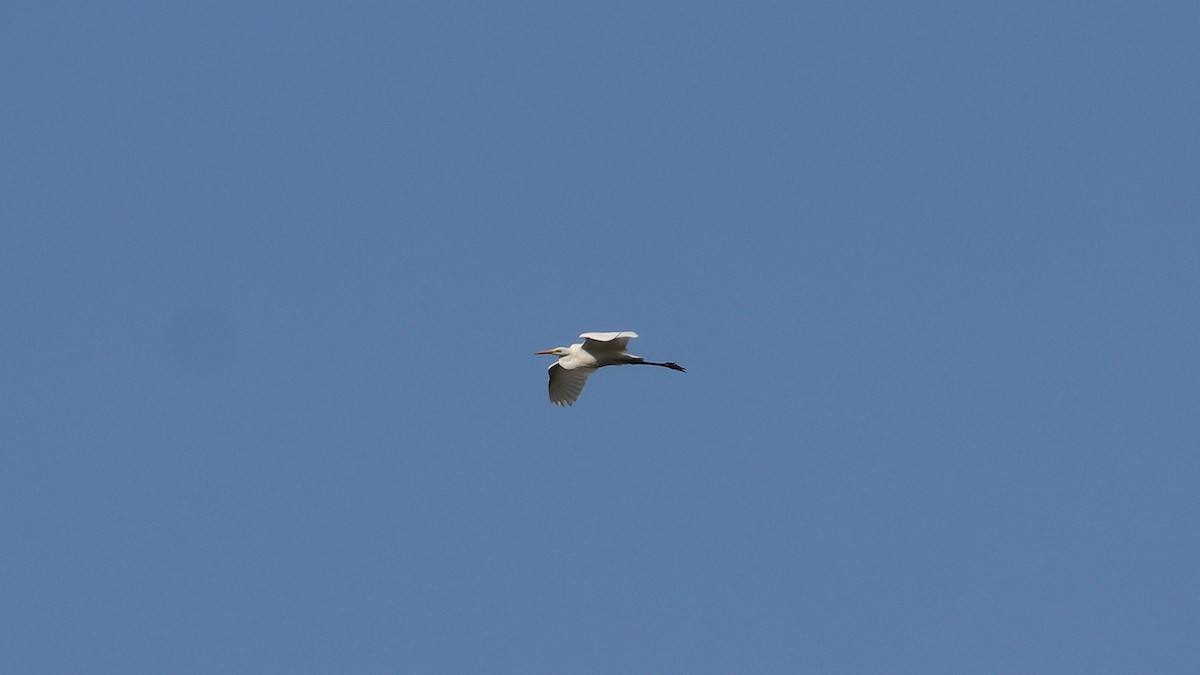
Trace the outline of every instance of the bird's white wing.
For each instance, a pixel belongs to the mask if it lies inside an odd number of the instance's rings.
[[[621,351],[626,349],[629,340],[638,336],[634,331],[620,331],[618,332],[585,332],[578,337],[585,338],[584,349],[590,351],[616,350]]]
[[[556,363],[549,367],[549,397],[552,403],[560,406],[573,404],[580,394],[588,377],[595,369],[586,367],[567,369]]]

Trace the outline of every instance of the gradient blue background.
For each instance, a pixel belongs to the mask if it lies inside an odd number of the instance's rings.
[[[1193,2],[815,3],[4,3],[0,10],[0,219],[0,670],[24,672],[1194,672],[1200,660],[1200,271],[1200,6]],[[581,330],[638,330],[635,354],[685,364],[688,374],[625,367],[598,373],[573,409],[548,404],[542,349],[570,343]]]

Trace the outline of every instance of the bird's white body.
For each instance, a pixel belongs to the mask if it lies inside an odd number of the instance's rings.
[[[549,367],[549,392],[551,402],[557,405],[572,405],[577,399],[588,377],[598,368],[613,365],[638,364],[657,365],[680,371],[685,370],[677,364],[648,362],[640,357],[628,353],[626,349],[629,340],[639,336],[631,331],[613,332],[588,332],[580,335],[584,342],[542,351],[536,353],[559,356],[558,361]]]

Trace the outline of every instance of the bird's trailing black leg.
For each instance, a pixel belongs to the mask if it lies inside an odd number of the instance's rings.
[[[651,365],[663,367],[682,372],[686,372],[685,368],[674,362],[667,362],[663,363],[657,362],[651,362],[642,360],[637,362],[638,364],[645,365]]]

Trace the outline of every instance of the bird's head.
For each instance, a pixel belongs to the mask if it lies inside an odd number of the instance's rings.
[[[535,352],[535,354],[542,355],[550,355],[561,356],[568,355],[571,350],[567,347],[556,347],[551,349]]]

